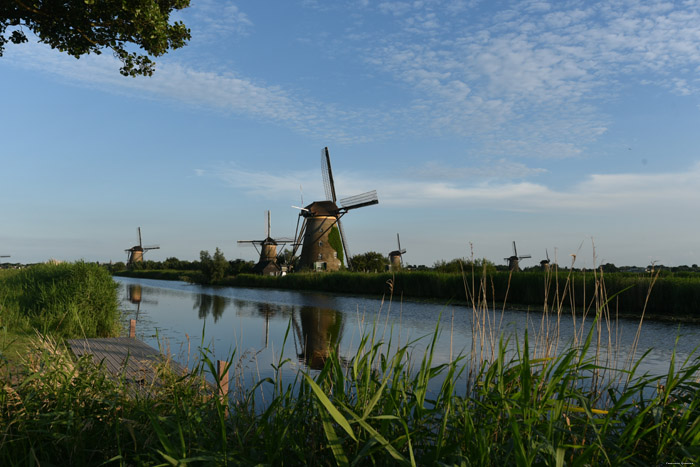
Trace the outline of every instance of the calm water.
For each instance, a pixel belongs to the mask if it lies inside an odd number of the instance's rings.
[[[246,378],[272,376],[271,365],[277,362],[282,351],[293,363],[287,367],[290,373],[301,367],[320,368],[331,347],[338,346],[341,357],[347,359],[354,355],[363,331],[371,328],[376,321],[379,335],[401,345],[411,342],[419,358],[428,345],[441,313],[442,326],[434,354],[434,365],[449,362],[450,358],[469,351],[472,344],[473,311],[467,307],[408,302],[390,304],[376,299],[315,293],[260,289],[204,287],[177,282],[126,278],[115,278],[122,286],[120,290],[125,319],[137,318],[137,336],[153,347],[169,350],[182,363],[192,362],[198,357],[200,347],[208,348],[215,359],[226,360],[236,348],[236,360],[247,369]],[[677,350],[678,358],[686,358],[700,342],[700,325],[682,325],[647,321],[643,324],[637,357],[649,348],[654,348],[641,365],[642,371],[659,374],[667,371],[676,338],[680,336]],[[517,332],[521,337],[528,326],[532,337],[541,329],[541,314],[518,311],[499,312],[495,314],[495,320],[502,320],[501,330]],[[633,320],[619,320],[617,332],[611,334],[621,363],[631,354],[638,322]],[[570,345],[575,336],[570,315],[561,319],[560,349]],[[604,342],[608,339],[607,332],[602,332]]]

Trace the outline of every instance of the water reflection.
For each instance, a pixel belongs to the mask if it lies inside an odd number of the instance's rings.
[[[142,298],[142,288],[140,284],[128,284],[127,291],[127,296],[129,301],[133,304],[140,305]]]
[[[309,367],[316,370],[322,369],[332,349],[338,353],[341,338],[343,334],[344,323],[343,316],[340,312],[330,309],[321,309],[308,306],[304,306],[292,315],[292,322],[299,341],[301,345],[301,350],[298,354],[298,359]]]
[[[222,316],[227,304],[227,298],[218,295],[196,294],[194,302],[193,309],[198,310],[198,317],[201,319],[205,319],[209,316],[210,312],[216,324],[220,318]]]
[[[214,349],[216,359],[226,360],[235,349],[238,356],[247,353],[256,357],[247,364],[261,377],[270,376],[282,355],[290,374],[301,366],[316,370],[322,368],[333,349],[340,356],[352,356],[356,354],[361,334],[377,323],[379,339],[388,341],[392,332],[396,342],[409,343],[418,359],[430,342],[438,318],[442,313],[444,325],[433,350],[433,365],[448,363],[456,355],[468,353],[472,346],[474,318],[471,308],[436,304],[403,302],[388,310],[378,299],[263,289],[225,288],[204,287],[182,283],[152,280],[116,278],[123,285],[124,319],[138,317],[137,335],[157,349],[164,339],[177,356],[177,348],[188,350],[191,342],[194,354],[198,346]],[[676,337],[680,334],[677,350],[677,360],[686,358],[700,339],[700,326],[692,324],[679,325],[649,321],[644,323],[636,358],[650,347],[655,348],[644,360],[639,370],[659,374],[667,372]],[[506,310],[502,317],[499,312],[492,322],[499,323],[493,334],[496,345],[501,331],[508,337],[517,334],[521,340],[526,329],[530,330],[531,345],[541,333],[540,314]],[[621,363],[632,354],[638,321],[622,319],[610,335],[602,331],[601,339],[615,343],[615,352],[610,357],[617,357]],[[562,318],[559,352],[577,340],[571,322]]]

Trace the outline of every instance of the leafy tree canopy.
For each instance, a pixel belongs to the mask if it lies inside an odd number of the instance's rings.
[[[189,0],[2,0],[0,4],[0,56],[2,56],[7,43],[21,44],[28,41],[26,30],[33,32],[40,41],[77,58],[90,53],[100,54],[103,49],[111,49],[123,65],[119,72],[125,76],[152,75],[155,63],[148,56],[158,57],[173,49],[183,47],[190,38],[190,32],[182,22],[169,23],[172,10],[179,10],[189,6]],[[128,51],[136,46],[138,52]]]
[[[385,271],[386,267],[389,263],[387,257],[380,253],[372,251],[356,255],[352,257],[352,264],[355,271],[374,272],[381,272]]]

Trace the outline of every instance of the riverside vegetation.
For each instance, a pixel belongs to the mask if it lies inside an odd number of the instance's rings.
[[[45,333],[38,336],[17,366],[6,371],[0,396],[0,464],[17,465],[59,462],[70,464],[177,465],[186,463],[248,465],[263,463],[285,465],[657,465],[672,462],[697,462],[700,457],[700,360],[696,354],[682,361],[671,360],[666,375],[639,374],[636,369],[643,355],[620,362],[611,361],[615,339],[602,339],[604,329],[614,329],[613,298],[600,274],[594,275],[594,294],[586,296],[583,308],[595,324],[586,335],[580,317],[571,316],[578,331],[573,342],[559,343],[558,329],[570,314],[564,304],[574,300],[571,276],[562,278],[561,292],[543,302],[541,331],[536,335],[502,335],[495,324],[499,320],[491,301],[491,285],[486,276],[465,275],[461,282],[467,303],[471,303],[473,341],[470,350],[439,366],[432,363],[437,333],[450,331],[447,325],[436,324],[434,335],[400,346],[393,342],[391,329],[385,342],[378,338],[380,323],[364,337],[355,356],[346,361],[331,354],[320,372],[300,370],[292,380],[282,379],[282,371],[292,360],[282,354],[274,366],[278,376],[259,380],[254,387],[235,387],[229,399],[221,400],[201,388],[204,375],[217,375],[206,348],[191,374],[178,376],[163,364],[161,383],[137,394],[120,379],[112,379],[85,360],[74,361],[61,343]],[[237,371],[244,371],[234,351],[228,363]],[[3,284],[0,302],[5,310],[7,287]],[[262,386],[270,388],[273,395],[263,398]],[[550,290],[551,274],[540,287]],[[11,369],[19,378],[7,377]]]
[[[468,273],[474,275],[478,281],[487,278],[488,298],[500,304],[507,303],[520,307],[539,307],[548,300],[551,307],[555,296],[564,292],[564,283],[571,291],[571,296],[583,300],[595,293],[598,280],[595,273],[604,274],[606,291],[615,298],[611,305],[621,316],[639,317],[644,309],[647,316],[656,319],[691,321],[700,321],[700,276],[660,276],[654,273],[602,273],[598,271],[565,271],[564,279],[558,280],[556,272],[532,271],[513,273],[502,271],[495,271],[484,274],[479,270]],[[239,287],[260,287],[295,290],[319,291],[348,294],[360,294],[380,296],[388,293],[390,282],[396,296],[413,299],[432,299],[461,302],[465,300],[464,274],[460,273],[445,273],[433,271],[409,271],[374,273],[340,271],[322,274],[307,272],[289,274],[282,277],[266,276],[244,273],[229,275],[210,284]],[[202,282],[198,271],[176,270],[126,270],[113,273],[119,276],[167,280],[181,280],[189,282]],[[654,282],[654,293],[648,296],[647,292]]]

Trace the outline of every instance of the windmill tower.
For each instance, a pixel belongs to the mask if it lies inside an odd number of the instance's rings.
[[[159,249],[160,247],[156,245],[143,247],[142,243],[141,230],[138,226],[138,238],[139,244],[125,250],[128,256],[127,263],[127,267],[129,267],[136,263],[143,262],[143,256],[145,252],[151,250],[155,249]]]
[[[402,265],[403,263],[402,259],[402,255],[406,253],[406,249],[401,248],[399,235],[397,232],[397,243],[398,249],[393,251],[389,253],[390,267],[392,271],[397,271],[402,269]]]
[[[520,270],[519,265],[519,261],[523,259],[531,258],[531,255],[526,255],[518,256],[515,241],[513,241],[513,255],[504,259],[508,261],[508,266],[510,271],[516,272]]]
[[[266,235],[264,240],[240,240],[237,242],[239,245],[244,244],[253,245],[260,255],[259,261],[254,268],[254,272],[258,274],[269,275],[279,275],[283,272],[282,267],[278,264],[277,255],[277,247],[294,241],[290,238],[281,238],[273,239],[271,236],[271,215],[269,209],[266,213]]]
[[[546,259],[541,260],[540,263],[539,262],[542,271],[548,271],[550,267],[550,259],[548,255],[548,251],[546,249]]]
[[[299,219],[304,219],[300,231],[297,224],[297,231],[293,255],[296,256],[297,249],[301,244],[302,248],[298,268],[303,269],[337,271],[342,266],[343,252],[348,269],[352,268],[346,238],[340,220],[348,211],[371,205],[378,204],[378,200],[376,190],[342,199],[338,207],[328,147],[322,150],[321,156],[322,174],[326,197],[325,201],[316,201],[300,209]]]

